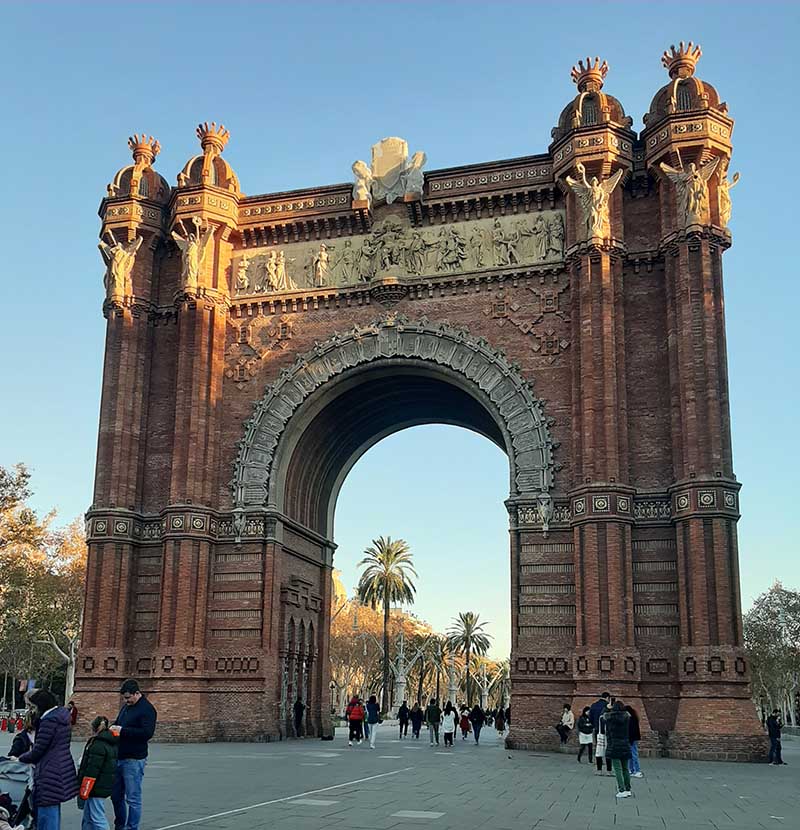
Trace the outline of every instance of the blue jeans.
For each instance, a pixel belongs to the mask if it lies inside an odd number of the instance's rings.
[[[638,741],[635,741],[630,744],[631,750],[631,757],[629,761],[629,771],[631,774],[640,772],[639,756],[638,749]]]
[[[90,798],[83,802],[79,802],[79,806],[83,812],[83,816],[81,826],[81,830],[108,830],[109,826],[105,814],[105,799],[101,798]]]
[[[60,830],[60,818],[61,804],[46,806],[39,806],[37,809],[37,830]]]
[[[125,759],[117,761],[117,774],[114,780],[112,792],[112,801],[114,809],[116,830],[139,830],[142,811],[142,782],[146,763],[146,759]]]

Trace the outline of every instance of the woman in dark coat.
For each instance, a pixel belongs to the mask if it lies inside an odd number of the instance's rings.
[[[31,713],[26,713],[22,728],[15,736],[12,742],[11,748],[8,754],[11,757],[18,757],[30,750],[33,745],[35,733],[35,729],[34,720]]]
[[[616,795],[619,799],[631,796],[628,763],[631,757],[631,751],[629,739],[629,726],[630,716],[625,710],[623,703],[618,700],[612,706],[611,711],[602,716],[604,718],[606,741],[606,758],[611,759],[613,769],[616,779],[618,791]]]
[[[34,803],[37,813],[37,830],[60,830],[60,804],[74,799],[79,792],[75,767],[70,750],[71,729],[69,711],[64,707],[58,706],[55,697],[47,690],[35,690],[28,698],[30,703],[36,707],[39,719],[33,748],[18,758],[19,762],[34,765]]]

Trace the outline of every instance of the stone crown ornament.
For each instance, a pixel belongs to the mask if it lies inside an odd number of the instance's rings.
[[[605,60],[601,62],[599,57],[592,59],[587,56],[585,67],[583,60],[579,60],[577,66],[573,66],[571,72],[571,77],[573,81],[577,86],[580,92],[593,91],[597,91],[601,89],[609,68]]]
[[[205,122],[198,125],[196,129],[196,133],[199,139],[204,153],[209,154],[217,155],[221,154],[230,138],[230,132],[221,123],[218,127],[215,122]]]
[[[671,78],[685,79],[690,77],[694,74],[696,65],[702,54],[701,47],[690,41],[686,45],[682,40],[676,50],[675,45],[671,45],[669,50],[665,50],[660,61],[668,71]]]
[[[147,167],[151,166],[161,149],[159,141],[151,136],[147,137],[145,133],[140,134],[134,134],[128,138],[128,145],[132,152],[134,161],[138,165],[142,167]]]

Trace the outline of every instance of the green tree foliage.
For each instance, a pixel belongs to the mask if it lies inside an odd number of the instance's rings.
[[[468,705],[472,706],[471,687],[471,655],[485,655],[491,645],[491,639],[484,629],[485,623],[481,623],[479,615],[471,611],[460,612],[446,634],[448,646],[453,652],[464,655],[466,668],[466,699]]]
[[[0,589],[0,672],[4,684],[0,696],[10,702],[12,694],[7,679],[50,677],[62,664],[66,672],[67,695],[71,694],[82,609],[86,563],[86,544],[80,519],[63,529],[53,529],[54,513],[41,519],[27,506],[29,474],[21,464],[11,470],[0,468]]]
[[[750,658],[751,679],[754,698],[762,713],[778,708],[782,711],[785,722],[796,725],[795,699],[800,686],[800,593],[785,589],[780,582],[776,582],[769,590],[757,598],[752,607],[744,616],[744,639]]]
[[[389,537],[385,538],[381,536],[365,550],[365,557],[358,565],[365,568],[360,578],[357,590],[360,601],[372,608],[383,607],[383,660],[382,711],[389,711],[389,621],[391,604],[413,604],[416,589],[411,579],[411,575],[417,577],[412,561],[409,545],[402,539],[393,540]]]

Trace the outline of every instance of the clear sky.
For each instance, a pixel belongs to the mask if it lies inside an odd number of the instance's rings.
[[[693,3],[689,4],[428,2],[424,3],[193,3],[19,3],[0,7],[2,99],[0,233],[2,396],[0,407],[0,465],[24,460],[33,469],[37,508],[57,507],[64,522],[85,510],[91,498],[104,332],[97,207],[113,174],[130,159],[125,139],[133,132],[152,132],[163,144],[156,168],[171,181],[198,146],[193,129],[199,120],[222,120],[233,134],[226,153],[248,194],[348,181],[353,159],[368,157],[371,144],[385,135],[399,135],[427,153],[429,169],[544,151],[558,114],[575,93],[568,72],[578,57],[600,54],[611,66],[605,89],[622,101],[638,130],[653,93],[667,80],[658,58],[670,43],[692,38],[704,47],[697,74],[716,86],[735,120],[733,169],[743,174],[734,196],[733,248],[724,256],[736,471],[743,483],[740,540],[745,603],[777,578],[800,588],[796,500],[798,384],[796,322],[800,298],[800,271],[793,248],[798,233],[796,167],[793,154],[800,118],[794,79],[800,30],[798,3]],[[507,638],[508,565],[505,518],[496,483],[505,477],[504,459],[487,441],[459,430],[431,426],[390,438],[367,453],[345,483],[337,520],[343,567],[379,532],[406,537],[417,552],[421,574],[436,581],[421,588],[416,612],[437,622],[472,604]]]

